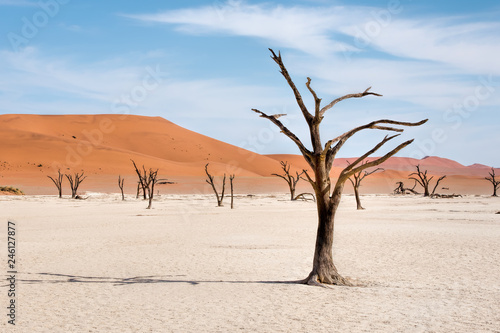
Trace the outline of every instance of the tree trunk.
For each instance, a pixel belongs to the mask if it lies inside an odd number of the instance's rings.
[[[340,201],[342,192],[342,185],[337,189],[333,193],[331,201],[327,192],[323,194],[316,192],[317,199],[318,221],[318,225],[313,264],[313,268],[310,274],[303,282],[313,285],[320,284],[349,285],[351,284],[339,274],[333,262],[333,251],[334,221],[334,217]]]
[[[494,188],[493,195],[491,196],[496,197],[497,197],[497,188],[495,185]]]
[[[291,201],[294,201],[295,199],[295,189],[290,183],[289,185],[291,197]]]
[[[358,211],[359,210],[363,210],[364,208],[362,207],[359,195],[359,186],[354,186],[355,197],[357,206]]]
[[[424,197],[428,197],[430,195],[429,191],[428,186],[424,186]]]

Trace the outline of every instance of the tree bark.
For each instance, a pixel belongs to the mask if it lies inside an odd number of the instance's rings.
[[[349,281],[338,273],[337,269],[333,261],[333,248],[334,226],[334,220],[335,214],[341,199],[343,184],[334,191],[331,198],[327,195],[321,195],[321,191],[316,192],[317,199],[318,223],[317,234],[315,246],[315,251],[313,261],[313,268],[308,277],[302,282],[312,285],[323,284],[344,285],[352,285]]]

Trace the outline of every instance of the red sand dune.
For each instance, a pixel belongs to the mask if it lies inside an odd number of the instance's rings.
[[[81,191],[98,191],[117,192],[116,180],[119,174],[126,177],[127,192],[134,192],[136,182],[131,158],[138,164],[160,170],[159,176],[176,181],[175,185],[161,187],[161,192],[209,192],[210,188],[205,182],[204,164],[210,163],[209,170],[216,176],[235,173],[238,192],[283,192],[287,190],[286,183],[270,174],[281,172],[280,160],[287,160],[292,166],[292,172],[309,168],[302,157],[297,155],[260,155],[188,130],[162,118],[127,115],[0,115],[0,185],[11,185],[21,188],[28,194],[54,194],[55,188],[46,176],[56,174],[59,168],[64,173],[84,171],[88,177],[82,184]],[[396,180],[405,180],[417,163],[434,175],[448,174],[456,176],[447,178],[457,184],[457,188],[470,188],[468,192],[482,194],[489,193],[490,186],[484,179],[489,169],[478,165],[467,167],[453,161],[437,157],[430,157],[420,160],[398,157],[390,159],[382,166],[386,171],[372,175],[363,182],[365,192],[384,193],[392,191]],[[340,158],[335,161],[332,176],[338,174],[350,159]],[[300,189],[310,191],[310,186],[304,181]],[[348,183],[345,190],[351,191]],[[443,186],[449,185],[443,181]]]

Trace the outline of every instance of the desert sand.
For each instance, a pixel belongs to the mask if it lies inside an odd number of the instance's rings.
[[[8,325],[4,314],[0,326],[2,332],[347,332],[500,332],[500,228],[500,199],[484,196],[469,196],[451,199],[431,199],[415,196],[363,195],[362,201],[366,211],[356,211],[353,195],[344,195],[336,219],[334,257],[337,267],[342,274],[356,280],[359,286],[323,288],[287,283],[305,277],[311,269],[316,229],[315,203],[309,202],[290,202],[285,194],[249,196],[241,195],[236,198],[236,208],[215,207],[215,198],[207,195],[159,195],[152,210],[146,210],[145,202],[128,195],[125,202],[118,195],[87,192],[88,200],[59,199],[53,196],[0,196],[0,207],[3,226],[8,220],[16,222],[18,258],[18,315],[15,329]],[[4,282],[1,288],[1,307],[5,312],[7,289]],[[6,251],[5,237],[1,236],[1,250]]]
[[[118,191],[117,180],[119,175],[125,178],[126,193],[134,193],[137,182],[131,159],[148,168],[159,169],[159,176],[171,180],[177,184],[159,189],[165,194],[186,193],[203,193],[206,189],[204,167],[209,162],[211,172],[216,176],[235,174],[238,181],[237,191],[242,194],[249,193],[257,194],[286,191],[288,185],[270,174],[282,172],[279,160],[287,161],[292,164],[292,172],[310,168],[300,155],[262,155],[208,137],[181,127],[163,118],[128,115],[13,115],[0,115],[0,186],[14,186],[31,195],[57,193],[48,176],[56,176],[58,168],[64,173],[84,172],[88,177],[81,186],[81,190],[113,193]],[[448,159],[431,156],[419,160],[405,157],[393,157],[380,166],[385,170],[372,175],[363,182],[362,193],[390,194],[396,187],[396,182],[404,181],[406,186],[411,187],[413,182],[408,180],[408,176],[418,164],[436,178],[447,175],[438,192],[444,194],[491,194],[491,184],[484,180],[490,170],[488,166],[476,164],[471,166],[465,166]],[[337,158],[330,176],[336,177],[348,161],[352,162],[355,158]],[[352,194],[352,187],[347,183],[346,192]],[[310,186],[302,186],[300,191],[310,191]]]

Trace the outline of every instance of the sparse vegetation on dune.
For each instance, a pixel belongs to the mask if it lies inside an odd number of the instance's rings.
[[[17,188],[15,188],[11,186],[0,186],[0,190],[1,194],[8,194],[21,195],[25,195],[23,191]]]

